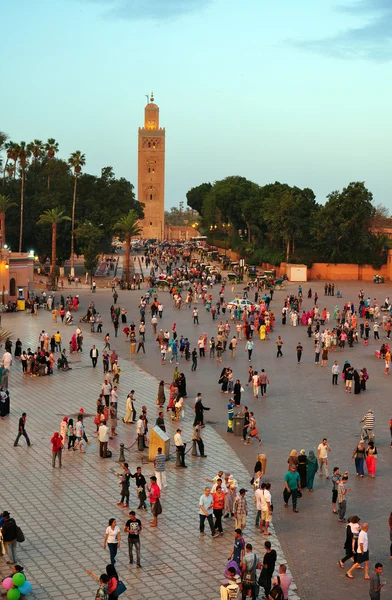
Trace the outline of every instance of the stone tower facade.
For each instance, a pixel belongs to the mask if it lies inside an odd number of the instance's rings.
[[[138,129],[138,200],[144,204],[144,218],[142,222],[143,238],[155,238],[160,240],[164,239],[164,195],[165,173],[165,129],[159,127],[159,108],[154,102],[153,94],[151,94],[150,101],[145,108],[144,127]]]

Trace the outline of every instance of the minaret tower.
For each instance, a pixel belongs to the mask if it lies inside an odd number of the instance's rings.
[[[164,239],[164,194],[165,172],[165,128],[159,128],[159,108],[154,102],[153,93],[145,109],[144,127],[139,128],[138,137],[138,200],[144,204],[144,218],[142,222],[143,232],[143,238],[155,238],[159,240]]]

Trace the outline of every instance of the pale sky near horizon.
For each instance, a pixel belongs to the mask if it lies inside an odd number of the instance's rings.
[[[17,4],[0,0],[3,50],[1,64],[0,127],[15,141],[54,138],[59,142],[61,159],[78,149],[86,154],[86,171],[99,175],[101,167],[112,165],[117,176],[125,176],[137,187],[137,130],[142,125],[146,95],[152,91],[160,108],[160,125],[166,128],[166,210],[184,200],[188,189],[206,181],[214,181],[230,175],[242,175],[262,185],[276,180],[313,189],[319,202],[324,202],[327,194],[356,180],[364,181],[374,195],[374,201],[392,208],[391,156],[392,54],[392,0],[273,0],[34,0],[20,0]]]

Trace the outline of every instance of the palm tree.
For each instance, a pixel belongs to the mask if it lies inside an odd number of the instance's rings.
[[[15,180],[16,170],[17,156],[16,149],[17,151],[17,146],[18,145],[11,141],[5,144],[5,148],[7,151],[7,159],[5,165],[5,167],[3,173],[3,186],[5,183],[5,174],[6,170],[8,174],[8,164],[9,160],[13,160],[14,161],[13,170],[13,175]]]
[[[54,138],[49,138],[47,142],[44,145],[44,149],[46,153],[49,160],[49,164],[48,183],[48,191],[50,188],[50,179],[51,177],[50,172],[50,168],[51,160],[52,160],[59,149],[59,145]]]
[[[25,185],[25,171],[29,157],[31,156],[31,151],[26,143],[23,140],[20,144],[16,145],[15,152],[20,165],[21,171],[21,188],[20,211],[20,225],[19,248],[19,252],[22,252],[23,232],[24,201]]]
[[[39,140],[35,139],[34,141],[28,144],[28,147],[32,154],[34,158],[33,165],[34,163],[34,168],[35,168],[38,158],[42,157],[43,149],[43,142]]]
[[[77,180],[82,168],[85,164],[85,155],[78,151],[73,152],[68,160],[68,164],[74,169],[74,187],[72,209],[71,241],[71,276],[74,276],[74,237],[75,215],[76,202]]]
[[[64,211],[59,210],[57,207],[53,209],[48,209],[41,214],[37,224],[50,224],[52,227],[52,242],[51,265],[51,272],[52,284],[55,285],[56,279],[56,258],[57,225],[66,220],[71,221],[70,217],[64,215]]]
[[[6,242],[5,216],[8,209],[12,207],[17,206],[17,203],[12,201],[6,196],[0,194],[0,218],[1,240],[1,246],[4,246]]]
[[[4,171],[4,172],[8,175],[6,176],[10,178],[15,175],[15,166],[11,164],[6,164]],[[4,174],[3,177],[4,179]]]
[[[120,219],[114,226],[113,229],[125,235],[125,280],[128,285],[129,279],[130,251],[131,238],[141,235],[142,229],[138,224],[139,218],[135,210],[130,210],[128,214]]]

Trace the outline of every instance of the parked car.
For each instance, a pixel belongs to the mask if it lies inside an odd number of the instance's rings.
[[[235,299],[231,301],[227,304],[227,309],[230,310],[233,308],[240,306],[239,307],[243,310],[245,307],[248,311],[253,305],[257,311],[259,309],[259,305],[252,302],[248,299],[240,298],[242,299]]]

